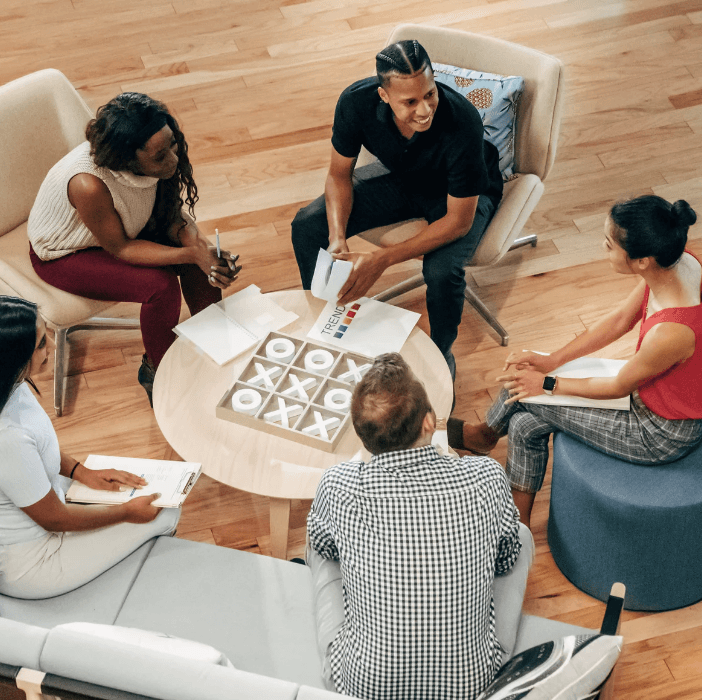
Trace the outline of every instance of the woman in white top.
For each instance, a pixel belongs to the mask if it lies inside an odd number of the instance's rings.
[[[122,487],[141,488],[145,482],[134,475],[116,470],[91,470],[61,451],[51,421],[32,393],[30,386],[36,388],[31,378],[47,361],[51,343],[43,320],[32,302],[0,295],[0,593],[19,598],[41,598],[59,595],[79,587],[107,570],[154,536],[174,533],[181,509],[159,509],[150,504],[159,494],[134,498],[126,504],[115,506],[86,506],[66,504],[64,486],[71,478],[97,489],[118,490]]]
[[[194,208],[198,195],[184,135],[164,104],[141,93],[123,93],[98,109],[97,117],[89,122],[86,131],[87,141],[75,148],[49,171],[38,193],[28,221],[30,256],[35,271],[44,281],[67,292],[90,299],[141,303],[141,326],[145,352],[138,376],[150,399],[155,369],[176,337],[172,329],[179,321],[181,290],[192,315],[221,298],[221,290],[232,284],[239,270],[229,252],[223,250],[220,259],[194,223]]]

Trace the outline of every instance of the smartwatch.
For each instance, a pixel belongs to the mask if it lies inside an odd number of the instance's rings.
[[[543,383],[542,388],[545,394],[549,395],[553,395],[553,391],[554,391],[557,385],[557,377],[545,376]]]

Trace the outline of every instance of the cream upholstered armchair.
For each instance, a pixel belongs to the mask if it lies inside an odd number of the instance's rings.
[[[544,191],[543,183],[555,159],[564,90],[563,64],[556,58],[532,49],[498,39],[453,29],[420,25],[404,24],[395,28],[388,39],[386,45],[409,39],[416,39],[424,46],[433,62],[502,75],[518,75],[524,78],[524,88],[517,107],[514,170],[517,177],[505,183],[503,198],[474,255],[466,267],[480,267],[494,265],[510,250],[527,244],[536,245],[536,235],[517,238]],[[361,237],[381,247],[394,244],[412,237],[428,224],[422,218],[362,232]],[[507,332],[468,285],[465,294],[467,300],[500,336],[502,345],[508,345],[509,336]],[[421,270],[416,274],[373,297],[385,301],[423,285]],[[363,151],[356,166],[364,165],[373,158]]]
[[[27,232],[27,219],[39,188],[50,168],[76,146],[85,140],[85,128],[93,113],[63,74],[51,68],[25,76],[0,87],[0,232],[0,294],[18,296],[37,303],[41,314],[56,334],[54,381],[54,405],[57,417],[63,412],[67,340],[68,334],[73,330],[99,328],[139,328],[138,319],[100,318],[94,316],[115,304],[111,302],[93,301],[67,293],[43,282],[36,274],[30,262]]]

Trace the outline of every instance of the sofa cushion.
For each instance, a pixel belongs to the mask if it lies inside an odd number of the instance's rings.
[[[503,650],[503,662],[510,658],[513,653],[522,616],[521,612],[530,568],[534,558],[535,545],[531,531],[521,522],[519,528],[519,535],[522,546],[520,554],[512,568],[507,573],[495,577],[493,581],[493,594],[495,610],[495,618],[496,634]]]
[[[153,631],[126,627],[79,622],[61,625],[55,628],[78,632],[96,637],[100,639],[110,639],[124,644],[131,645],[137,649],[149,649],[191,660],[234,668],[231,663],[222,652],[209,645]]]
[[[49,632],[40,660],[40,671],[152,698],[172,700],[221,700],[226,697],[241,700],[295,700],[298,688],[296,684],[256,675],[212,664],[185,659],[150,649],[141,649],[114,640],[102,639],[68,629],[56,628]]]
[[[596,630],[573,625],[554,620],[528,615],[523,615],[520,624],[512,656],[528,649],[548,641],[571,635],[590,635],[595,634]]]
[[[526,700],[581,700],[600,687],[613,668],[619,655],[623,641],[623,637],[595,634],[579,636],[569,636],[544,643],[520,653],[504,665],[488,688],[479,696],[478,700],[510,700],[517,697]]]
[[[116,565],[88,583],[68,593],[51,598],[34,600],[19,599],[0,595],[0,616],[14,620],[47,628],[69,622],[79,621],[110,624],[114,623],[125,599],[143,564],[155,543],[155,538],[143,545]]]
[[[518,101],[524,87],[524,79],[518,76],[504,76],[438,63],[432,63],[436,81],[448,85],[465,97],[477,108],[483,122],[485,133],[485,138],[497,148],[499,155],[499,166],[505,180],[514,175],[515,126]]]
[[[238,669],[322,688],[321,664],[317,653],[310,573],[307,567],[259,555],[206,544],[161,536],[149,555],[116,620],[118,625],[151,629],[212,645],[223,652]]]
[[[10,666],[21,666],[38,670],[41,652],[48,634],[48,630],[43,628],[7,619],[0,618],[0,663],[6,664]]]

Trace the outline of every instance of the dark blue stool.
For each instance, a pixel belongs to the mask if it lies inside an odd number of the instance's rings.
[[[664,465],[640,466],[609,457],[563,433],[555,433],[548,539],[552,555],[561,572],[579,589],[600,600],[606,601],[613,582],[620,581],[626,585],[626,608],[632,610],[661,611],[685,607],[702,599],[702,443],[685,458]]]

